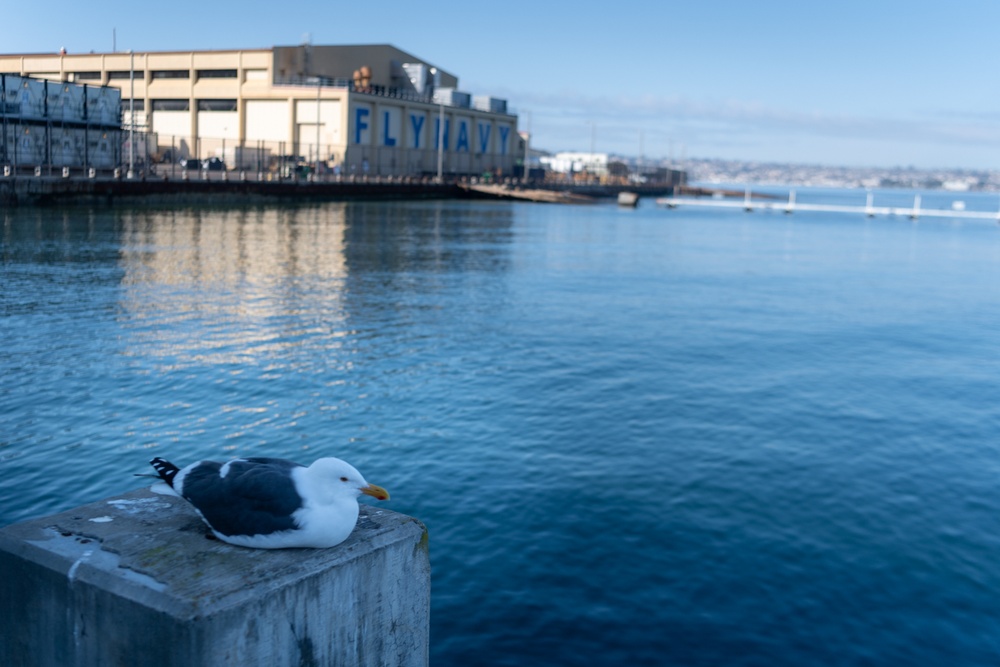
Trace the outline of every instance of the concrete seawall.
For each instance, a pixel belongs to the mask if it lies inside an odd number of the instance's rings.
[[[205,526],[181,499],[140,490],[51,516],[0,528],[0,664],[10,666],[196,666],[427,665],[429,652],[430,571],[426,528],[414,518],[363,504],[358,524],[348,541],[329,549],[253,550],[207,539]]]
[[[564,203],[581,203],[593,198],[614,198],[625,188],[645,197],[673,194],[673,188],[658,186],[573,185],[542,183],[527,189],[508,185],[478,185],[474,182],[454,181],[439,183],[427,178],[381,177],[352,177],[328,180],[324,176],[317,180],[297,179],[258,179],[254,173],[244,181],[239,175],[215,174],[208,178],[196,175],[186,179],[177,176],[130,179],[102,177],[97,178],[19,175],[0,177],[0,206],[113,205],[153,205],[158,206],[260,204],[298,201],[405,200],[432,199],[515,199]]]
[[[468,198],[473,196],[453,183],[438,184],[417,179],[412,180],[381,178],[346,180],[334,182],[295,180],[247,180],[214,178],[189,180],[158,178],[139,179],[34,177],[36,176],[0,177],[0,206],[102,205],[146,205],[261,203],[289,201],[325,200],[396,199],[445,199]]]

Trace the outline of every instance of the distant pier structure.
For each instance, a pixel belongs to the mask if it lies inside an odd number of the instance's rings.
[[[920,194],[915,194],[912,206],[874,206],[874,194],[868,191],[865,205],[848,205],[801,203],[797,202],[794,189],[790,191],[787,201],[776,201],[772,196],[767,200],[753,199],[751,189],[747,188],[742,199],[736,198],[715,198],[703,199],[692,197],[660,197],[655,201],[658,205],[673,209],[683,206],[742,209],[747,212],[758,210],[771,210],[791,214],[797,211],[826,212],[863,214],[868,217],[883,216],[900,216],[915,219],[922,217],[993,220],[1000,221],[1000,208],[995,212],[966,210],[963,204],[947,209],[926,208],[921,205],[922,199]]]

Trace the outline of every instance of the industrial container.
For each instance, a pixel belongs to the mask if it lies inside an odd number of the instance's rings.
[[[72,122],[85,122],[84,87],[72,84],[50,84],[46,88],[48,118],[53,121]]]
[[[56,167],[92,167],[106,169],[116,166],[119,153],[115,151],[115,145],[121,142],[121,133],[119,129],[86,127],[66,125],[43,125],[8,121],[6,128],[6,143],[0,145],[0,163],[22,166],[42,166],[50,164]]]
[[[87,116],[89,123],[97,125],[114,126],[120,126],[121,110],[121,91],[111,87],[96,87],[88,86],[86,91],[88,112]]]
[[[83,139],[82,135],[78,138],[73,135],[73,129],[60,126],[49,127],[50,155],[51,164],[55,166],[72,166],[78,164],[83,164]],[[74,159],[79,152],[79,161]]]
[[[49,121],[63,123],[86,124],[116,127],[120,125],[120,114],[121,94],[117,88],[90,86],[68,83],[56,82],[4,74],[1,79],[4,96],[2,112],[9,118],[14,117],[24,120]]]
[[[14,115],[17,111],[17,106],[16,102],[17,96],[12,76],[0,74],[0,91],[3,91],[0,95],[0,116]],[[7,87],[10,83],[10,88]]]
[[[40,165],[45,163],[46,147],[44,127],[23,127],[17,124],[12,128],[8,127],[9,144],[7,150],[8,162],[17,165]]]
[[[87,158],[90,167],[109,169],[118,165],[122,153],[115,148],[120,144],[122,135],[120,131],[99,131],[89,130],[88,137],[89,148]]]
[[[15,94],[14,99],[16,115],[23,119],[43,120],[45,116],[45,93],[46,81],[23,78],[14,78]],[[10,80],[7,85],[10,87]]]

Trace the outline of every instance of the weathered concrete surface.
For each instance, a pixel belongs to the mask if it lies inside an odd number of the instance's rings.
[[[207,529],[183,500],[140,490],[56,515],[0,528],[0,666],[135,666],[310,665],[427,665],[429,643],[430,571],[426,528],[414,518],[363,504],[358,524],[348,541],[329,549],[253,550],[206,539]]]

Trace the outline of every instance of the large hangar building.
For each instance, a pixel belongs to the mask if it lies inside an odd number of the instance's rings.
[[[294,161],[346,174],[397,175],[436,174],[439,163],[443,174],[509,174],[523,155],[523,143],[517,132],[517,117],[508,112],[505,100],[461,92],[457,76],[391,45],[301,45],[248,50],[66,54],[0,54],[0,72],[57,81],[111,86],[120,89],[124,130],[135,128],[147,136],[138,153],[154,162],[190,158],[222,157],[229,168],[262,169]]]

